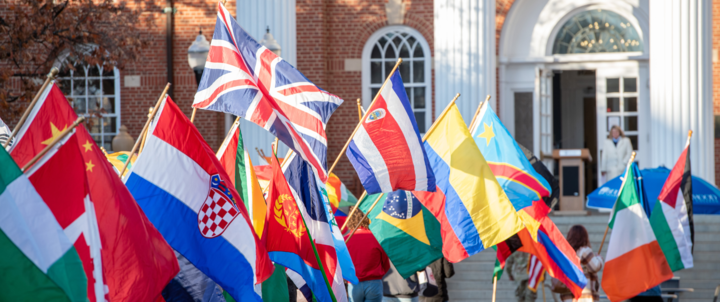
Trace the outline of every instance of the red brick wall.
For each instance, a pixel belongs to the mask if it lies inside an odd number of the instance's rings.
[[[361,59],[363,48],[369,37],[376,31],[387,25],[385,6],[386,0],[372,0],[368,1],[352,0],[298,0],[296,4],[298,69],[319,86],[345,100],[344,104],[337,109],[328,123],[327,134],[329,147],[328,156],[328,166],[331,166],[358,122],[356,99],[361,97],[361,71],[344,71],[344,59]],[[429,0],[406,1],[406,12],[404,24],[419,31],[428,42],[433,53],[433,2]],[[343,156],[333,172],[358,196],[362,191],[362,187],[347,157]]]

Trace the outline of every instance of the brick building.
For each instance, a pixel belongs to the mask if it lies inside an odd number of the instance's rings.
[[[720,112],[720,105],[712,101],[720,92],[720,79],[717,52],[720,18],[712,18],[720,1],[701,0],[696,2],[648,1],[495,0],[465,1],[435,0],[335,0],[228,0],[226,5],[246,31],[260,41],[268,28],[282,48],[282,57],[319,86],[345,100],[332,117],[328,125],[329,161],[334,160],[357,122],[356,98],[367,107],[390,65],[401,55],[407,63],[401,69],[420,127],[426,130],[457,91],[463,94],[457,103],[465,119],[469,121],[478,103],[488,94],[493,96],[491,103],[515,138],[541,158],[557,148],[589,148],[596,159],[601,158],[599,149],[611,124],[621,125],[632,139],[642,168],[672,165],[680,152],[688,129],[693,129],[693,173],[711,181],[720,180],[720,142],[715,141],[713,112]],[[196,86],[194,73],[187,63],[187,49],[201,31],[209,41],[212,37],[216,18],[215,1],[175,1],[154,2],[159,8],[171,5],[175,12],[168,32],[168,13],[155,9],[143,13],[153,15],[154,23],[145,30],[150,44],[139,61],[120,70],[104,71],[102,77],[87,77],[88,87],[101,82],[103,96],[113,100],[114,112],[97,130],[99,142],[107,147],[121,125],[127,126],[131,135],[136,138],[143,125],[148,109],[157,99],[168,79],[172,78],[172,96],[189,117]],[[195,122],[212,148],[218,148],[232,119],[225,114],[199,110]],[[272,137],[256,126],[244,121],[242,127],[254,161],[262,163],[253,148],[268,150]],[[344,157],[335,171],[352,191],[359,193],[363,190],[348,160]],[[67,96],[84,104],[83,96],[90,98],[90,89],[79,97],[68,87]],[[590,167],[595,181],[600,178],[596,160]],[[65,81],[80,81],[84,75],[66,75]],[[619,38],[602,41],[594,35]],[[574,29],[574,23],[589,23]],[[167,47],[168,33],[173,45]]]

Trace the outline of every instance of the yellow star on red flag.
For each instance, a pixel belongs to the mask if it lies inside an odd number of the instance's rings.
[[[90,171],[91,172],[93,171],[93,167],[95,166],[90,159],[86,164],[86,171]]]
[[[49,138],[41,142],[41,143],[45,145],[49,145],[53,140],[59,136],[61,132],[67,129],[67,125],[66,124],[62,130],[60,130],[51,122],[50,122],[52,137]]]
[[[92,149],[92,145],[94,145],[88,140],[86,140],[86,143],[82,145],[84,147],[84,151],[86,152],[91,150]]]

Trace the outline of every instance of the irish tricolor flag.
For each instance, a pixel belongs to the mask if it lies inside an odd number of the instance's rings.
[[[49,301],[87,301],[87,280],[77,252],[52,213],[30,182],[4,148],[0,148],[0,301],[21,301],[26,300]]]
[[[687,144],[667,179],[658,198],[650,218],[650,222],[662,250],[672,271],[693,267],[692,247],[693,243],[692,195],[692,187],[690,161],[690,137]]]
[[[633,297],[644,291],[657,285],[673,276],[672,272],[656,238],[640,199],[635,174],[634,163],[628,166],[618,199],[608,226],[612,229],[602,281],[602,286],[610,301],[622,301]]]

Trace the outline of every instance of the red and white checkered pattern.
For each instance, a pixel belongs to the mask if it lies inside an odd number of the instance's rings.
[[[239,213],[233,204],[225,195],[215,188],[211,188],[208,197],[198,213],[198,223],[199,229],[202,235],[207,238],[213,238],[222,234],[226,228],[234,219]]]

